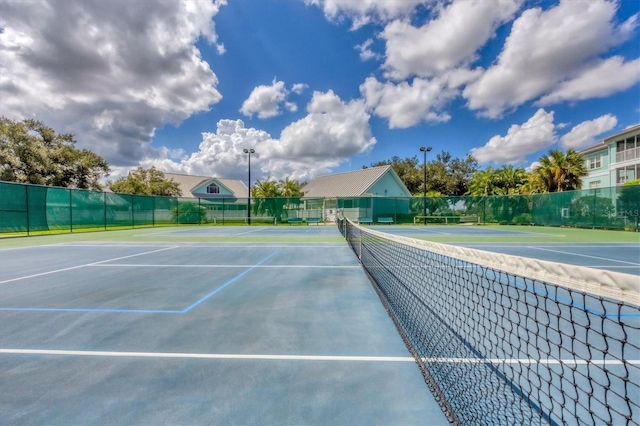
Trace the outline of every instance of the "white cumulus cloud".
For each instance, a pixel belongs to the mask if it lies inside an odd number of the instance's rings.
[[[508,164],[518,164],[526,161],[526,156],[551,146],[555,142],[554,125],[554,113],[545,111],[541,107],[529,120],[521,125],[513,124],[509,129],[506,136],[501,136],[497,135],[493,137],[482,147],[472,149],[471,154],[482,164],[492,163],[497,165]]]
[[[200,38],[215,45],[220,53],[225,49],[218,41],[213,19],[227,0],[204,2],[169,0],[129,1],[35,0],[26,2],[0,2],[0,99],[0,114],[15,119],[35,117],[60,131],[75,133],[80,147],[88,148],[101,155],[114,166],[136,165],[140,159],[159,154],[150,147],[150,141],[156,129],[168,123],[178,124],[196,112],[207,110],[221,99],[216,75],[202,58],[195,44]]]
[[[562,82],[550,93],[542,97],[536,104],[542,106],[568,101],[577,101],[592,98],[601,98],[627,89],[640,81],[640,59],[625,62],[621,56],[616,56],[605,60],[599,61],[594,65],[582,70],[574,77]]]
[[[466,87],[463,94],[468,101],[469,109],[478,110],[487,117],[498,118],[507,110],[513,109],[525,102],[552,92],[564,81],[575,75],[585,72],[586,67],[610,48],[626,40],[632,33],[636,26],[636,15],[617,27],[615,23],[616,3],[605,0],[580,1],[562,0],[560,4],[547,10],[532,8],[524,11],[514,23],[496,64],[492,66],[476,81]]]
[[[593,120],[585,121],[575,126],[566,134],[561,137],[559,143],[562,148],[567,149],[574,149],[579,150],[587,148],[596,144],[596,137],[615,128],[618,122],[616,117],[610,114],[606,114]]]
[[[381,55],[370,49],[373,44],[373,39],[368,39],[360,45],[356,45],[355,47],[360,53],[360,59],[363,61],[373,60],[377,60],[381,58]]]
[[[407,82],[396,83],[379,81],[374,77],[368,77],[360,87],[360,91],[366,101],[366,105],[378,116],[388,120],[390,128],[407,128],[422,122],[447,122],[451,116],[445,112],[440,110],[458,94],[457,90],[449,88],[446,81],[439,79],[427,79],[415,78],[411,85]]]
[[[352,27],[356,29],[372,22],[383,22],[398,18],[410,16],[415,10],[418,5],[434,3],[434,0],[305,0],[306,3],[320,7],[328,20],[334,21],[346,18],[352,20]]]
[[[424,77],[432,76],[461,65],[466,65],[476,58],[476,53],[494,34],[499,25],[512,19],[522,0],[469,0],[453,2],[440,10],[437,17],[420,27],[416,27],[407,20],[397,20],[387,25],[380,35],[386,42],[386,59],[383,67],[386,71],[385,76],[397,80],[405,79],[413,75]]]
[[[230,178],[245,179],[247,172],[247,156],[241,151],[245,148],[254,148],[256,152],[252,157],[252,176],[257,179],[290,177],[299,180],[308,180],[321,174],[325,174],[353,156],[367,152],[376,144],[369,125],[369,116],[363,101],[355,100],[347,102],[343,101],[332,91],[327,92],[315,92],[307,107],[307,115],[284,128],[278,139],[259,129],[247,128],[242,120],[219,120],[216,133],[203,133],[203,139],[198,151],[178,161],[173,160],[166,155],[161,159],[150,159],[140,163],[146,167],[155,166],[167,172],[175,172],[199,175],[213,175]]]
[[[264,119],[279,116],[282,112],[280,108],[282,104],[288,110],[293,112],[297,110],[297,104],[287,101],[287,97],[290,91],[286,89],[284,82],[274,79],[271,85],[261,85],[254,88],[249,96],[243,103],[240,112],[247,116],[251,116],[256,112],[259,118]],[[302,84],[296,84],[292,87],[291,91],[299,94],[306,86]]]

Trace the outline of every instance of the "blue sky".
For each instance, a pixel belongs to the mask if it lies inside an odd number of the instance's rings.
[[[137,166],[154,166],[168,172],[246,179],[247,160],[241,149],[254,148],[251,180],[282,177],[309,180],[318,175],[351,170],[396,156],[421,158],[419,146],[432,146],[431,158],[443,150],[459,158],[473,153],[483,167],[510,164],[527,168],[550,149],[587,148],[608,135],[640,122],[640,2],[633,0],[580,0],[552,1],[524,0],[151,0],[98,2],[82,0],[0,1],[0,114],[15,119],[37,117],[61,132],[74,132],[80,147],[93,150],[109,161],[114,178]]]

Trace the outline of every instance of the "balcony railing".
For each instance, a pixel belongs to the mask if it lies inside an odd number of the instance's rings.
[[[619,152],[616,155],[616,163],[620,162],[632,160],[640,158],[640,147],[635,148]]]

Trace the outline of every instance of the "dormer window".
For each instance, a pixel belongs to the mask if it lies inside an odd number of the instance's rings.
[[[218,194],[220,193],[220,189],[219,186],[214,183],[212,183],[207,186],[207,193],[210,194]]]

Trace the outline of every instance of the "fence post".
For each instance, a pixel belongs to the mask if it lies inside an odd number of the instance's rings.
[[[70,232],[73,232],[73,212],[72,197],[72,193],[71,189],[68,189],[69,193],[69,208],[70,228]]]
[[[28,237],[30,234],[30,222],[29,201],[29,187],[28,185],[24,185],[25,191],[25,197],[26,215],[27,235]]]
[[[106,192],[103,192],[103,202],[104,220],[104,229],[107,230],[107,207],[106,196]]]

